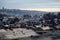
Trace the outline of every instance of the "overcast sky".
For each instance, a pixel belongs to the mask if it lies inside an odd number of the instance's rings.
[[[5,7],[5,8],[9,8],[13,9],[11,8],[16,9],[27,9],[30,8],[28,9],[32,8],[30,9],[35,8],[60,8],[60,0],[0,0],[0,8]]]

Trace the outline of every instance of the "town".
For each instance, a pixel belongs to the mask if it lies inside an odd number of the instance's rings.
[[[30,29],[34,31],[38,34],[44,35],[42,34],[47,33],[51,31],[52,32],[59,30],[60,30],[60,12],[57,12],[56,14],[53,12],[48,12],[42,15],[36,15],[38,14],[32,15],[25,14],[21,16],[16,16],[11,14],[11,15],[7,15],[6,12],[6,10],[9,10],[7,9],[4,9],[0,10],[0,30],[3,29],[7,31],[8,29],[12,31],[14,31],[13,29],[24,28],[24,29],[28,29],[29,30]],[[10,11],[11,13],[11,10],[8,12],[7,13],[9,14]],[[13,9],[13,11],[14,11],[14,10]],[[19,13],[19,10],[18,11]],[[13,13],[13,12],[12,11],[12,13]],[[15,32],[13,32],[13,33],[14,33]],[[24,33],[23,32],[23,34],[24,34]],[[31,35],[31,37],[32,37],[32,36]]]

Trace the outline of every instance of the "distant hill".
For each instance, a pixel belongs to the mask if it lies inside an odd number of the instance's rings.
[[[34,11],[28,10],[24,10],[12,9],[0,9],[0,13],[4,14],[11,15],[19,16],[28,14],[29,15],[42,15],[47,13],[49,12],[39,11]]]

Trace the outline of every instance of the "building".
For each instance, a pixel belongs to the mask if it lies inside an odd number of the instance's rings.
[[[7,39],[15,39],[27,37],[33,36],[37,36],[38,34],[32,30],[30,29],[18,28],[17,29],[13,29],[14,31],[16,33],[13,33],[13,31],[7,30],[7,31],[3,29],[0,30],[0,35],[1,33],[0,38]]]

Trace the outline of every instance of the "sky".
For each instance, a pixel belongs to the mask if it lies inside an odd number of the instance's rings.
[[[27,10],[25,9],[36,10],[43,9],[44,10],[52,8],[53,11],[54,7],[56,11],[57,7],[60,12],[59,8],[60,10],[60,0],[0,0],[0,8],[4,7],[10,9],[23,9]]]

